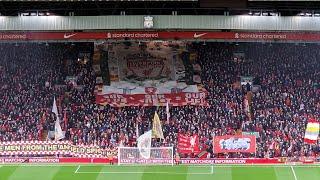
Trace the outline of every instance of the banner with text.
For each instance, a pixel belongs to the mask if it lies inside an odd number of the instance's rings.
[[[102,105],[108,105],[116,107],[125,106],[164,106],[168,101],[170,106],[199,105],[207,106],[206,99],[206,91],[201,84],[201,78],[196,78],[193,82],[193,77],[185,74],[190,74],[194,75],[192,68],[185,68],[186,60],[191,66],[200,67],[196,62],[190,63],[185,54],[189,55],[186,48],[186,43],[179,41],[174,42],[162,41],[151,41],[149,42],[136,42],[112,44],[108,43],[95,43],[95,50],[103,52],[108,52],[108,70],[110,78],[110,82],[102,86],[98,84],[95,89],[96,103]],[[200,74],[201,68],[196,68]]]
[[[74,145],[68,141],[16,141],[14,142],[0,142],[0,155],[8,156],[17,155],[22,155],[26,156],[31,155],[64,155],[78,157],[99,157],[116,156],[118,150],[105,149],[101,149],[100,147],[92,145]]]
[[[163,94],[152,95],[146,94],[136,94],[132,95],[122,94],[112,94],[96,95],[96,103],[102,105],[109,105],[114,107],[133,106],[165,106],[167,101],[169,102],[170,106],[182,106],[189,105],[206,106],[208,105],[206,99],[206,93],[202,92],[198,92],[200,93],[185,93]]]
[[[190,135],[184,135],[179,133],[178,136],[178,146],[177,146],[179,154],[180,153],[184,153],[188,154],[190,153],[194,153],[196,154],[200,152],[199,145],[199,139],[198,135],[188,136]]]
[[[240,152],[255,153],[256,151],[256,137],[251,135],[249,136],[250,135],[237,136],[228,135],[224,136],[215,136],[213,142],[214,153],[218,153],[235,152]]]
[[[138,31],[105,31],[103,32],[4,32],[0,33],[0,41],[14,41],[18,40],[22,41],[37,40],[76,40],[80,41],[87,40],[101,40],[110,39],[108,40],[135,39],[157,40],[162,39],[173,40],[180,39],[197,40],[201,39],[210,40],[210,39],[215,40],[219,39],[228,40],[253,41],[302,41],[315,42],[320,40],[320,32],[226,32],[204,31]]]

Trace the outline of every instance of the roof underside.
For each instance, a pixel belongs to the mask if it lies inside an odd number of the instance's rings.
[[[198,0],[200,1],[176,2],[178,1],[146,2],[129,1],[131,2],[109,1],[106,2],[100,1],[64,2],[66,1],[52,2],[6,2],[0,1],[0,11],[1,15],[12,16],[16,16],[24,12],[48,12],[52,15],[69,15],[70,12],[74,12],[74,15],[79,16],[106,15],[120,15],[123,10],[126,15],[146,15],[150,14],[157,15],[168,15],[172,14],[172,11],[177,11],[178,15],[223,15],[225,11],[228,11],[230,15],[244,14],[251,10],[268,10],[281,12],[281,15],[295,15],[302,11],[315,11],[320,10],[320,2],[309,1],[299,2],[287,2],[279,1],[275,2],[265,1],[259,1],[259,2],[243,0]]]

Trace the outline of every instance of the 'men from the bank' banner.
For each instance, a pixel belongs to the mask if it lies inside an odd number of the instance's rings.
[[[252,135],[243,135],[237,136],[228,135],[224,136],[215,136],[213,142],[214,153],[236,152],[240,152],[255,153],[256,151],[256,137]]]
[[[97,146],[91,145],[74,145],[68,141],[16,141],[12,142],[0,142],[0,155],[8,156],[9,155],[22,155],[26,156],[33,155],[64,155],[76,157],[106,157],[112,155],[116,155],[117,153],[116,149],[113,150],[109,149],[103,149]]]

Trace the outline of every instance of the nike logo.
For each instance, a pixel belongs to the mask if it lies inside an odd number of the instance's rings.
[[[69,35],[65,33],[64,36],[65,39],[67,39],[71,37],[76,35],[78,33],[69,34]]]
[[[200,34],[194,33],[194,38],[198,38],[203,36],[207,34],[208,33],[202,33]]]

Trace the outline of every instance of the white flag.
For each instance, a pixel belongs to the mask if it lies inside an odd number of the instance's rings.
[[[52,111],[55,115],[56,116],[55,127],[55,131],[54,129],[55,134],[55,138],[56,142],[58,140],[60,140],[64,138],[64,135],[61,128],[60,123],[58,112],[58,111],[55,98],[54,96],[53,108],[52,106]]]
[[[137,141],[139,142],[137,143],[140,154],[140,156],[146,159],[149,159],[150,158],[151,148],[151,142],[152,134],[152,130],[150,130],[140,136]]]
[[[169,104],[167,100],[166,107],[167,120],[169,123],[170,115],[169,108]]]
[[[136,137],[138,140],[139,135],[139,131],[138,122],[136,124]]]

